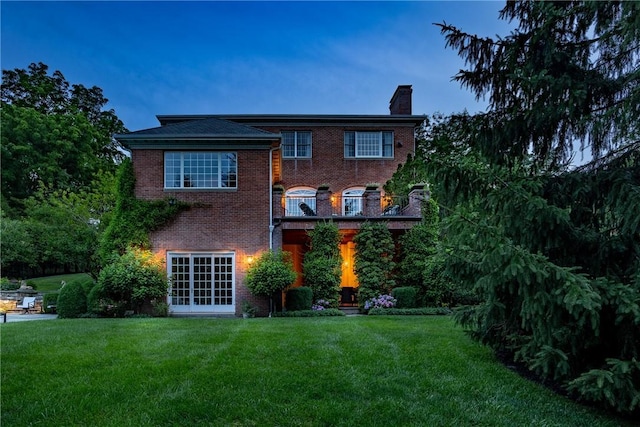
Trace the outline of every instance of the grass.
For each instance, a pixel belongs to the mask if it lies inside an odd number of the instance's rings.
[[[75,274],[69,274],[43,277],[35,278],[28,279],[27,281],[30,285],[32,283],[36,285],[36,290],[39,292],[50,292],[59,290],[61,287],[61,282],[64,281],[68,283],[72,281],[79,280],[92,280],[91,276],[86,273],[79,273]]]
[[[495,360],[490,350],[472,341],[447,317],[401,316],[321,318],[195,319],[175,318],[153,319],[78,319],[12,323],[1,325],[2,425],[127,426],[212,425],[231,426],[613,426],[625,425],[622,420],[570,401],[518,376]]]

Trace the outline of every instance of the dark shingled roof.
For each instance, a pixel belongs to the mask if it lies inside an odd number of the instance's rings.
[[[279,135],[249,126],[222,119],[209,117],[211,118],[196,119],[143,130],[136,131],[125,134],[116,135],[116,139],[147,139],[170,138],[184,138],[182,139],[207,137],[214,138],[228,138],[232,139],[237,138],[260,139],[277,139]]]

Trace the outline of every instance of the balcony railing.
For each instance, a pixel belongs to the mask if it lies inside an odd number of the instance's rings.
[[[319,191],[315,197],[304,196],[285,196],[280,193],[274,200],[274,217],[280,217],[392,217],[396,216],[407,217],[419,217],[421,213],[421,204],[425,197],[423,193],[418,194],[414,193],[408,197],[380,197],[380,191],[366,193],[362,196],[343,196],[327,193],[322,195]]]
[[[284,210],[285,211],[284,215],[288,217],[315,216],[317,216],[316,205],[316,197],[287,196],[285,199]]]

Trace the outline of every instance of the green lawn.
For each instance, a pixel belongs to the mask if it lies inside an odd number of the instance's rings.
[[[240,426],[622,426],[623,421],[579,405],[522,378],[496,362],[490,350],[470,340],[448,317],[363,316],[322,318],[196,319],[100,319],[54,320],[3,324],[1,328],[1,411],[3,425],[126,426],[182,426],[191,425]]]
[[[28,283],[32,283],[36,285],[36,290],[40,292],[47,292],[56,291],[61,288],[61,282],[64,281],[68,283],[72,281],[79,280],[92,280],[90,275],[86,273],[78,273],[76,274],[71,274],[51,276],[42,277],[36,278],[32,278],[27,280]]]

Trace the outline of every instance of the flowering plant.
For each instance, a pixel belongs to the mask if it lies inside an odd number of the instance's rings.
[[[322,299],[318,299],[315,304],[312,305],[312,310],[317,310],[315,311],[324,310],[330,307],[330,302],[326,300]]]
[[[373,308],[392,308],[396,305],[397,300],[390,295],[380,295],[370,299],[365,302],[364,307],[365,310],[369,310]]]

